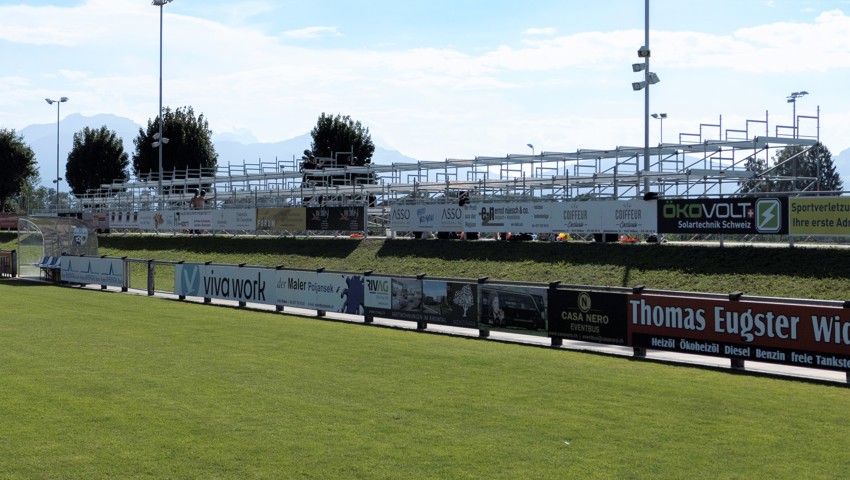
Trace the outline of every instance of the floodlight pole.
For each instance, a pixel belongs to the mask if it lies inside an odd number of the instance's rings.
[[[158,195],[161,197],[163,193],[162,181],[163,173],[163,143],[161,140],[163,137],[163,114],[162,116],[163,79],[163,8],[165,4],[169,3],[174,0],[153,0],[151,4],[160,8],[159,50],[159,91],[158,130],[159,134],[158,157]],[[162,205],[162,200],[160,197],[160,208]]]
[[[649,79],[650,67],[649,63],[650,59],[649,24],[649,0],[645,0],[645,39],[644,44],[647,51],[645,58],[644,74],[645,90],[644,129],[644,195],[650,192],[650,183],[648,175],[650,170],[649,149],[649,120],[650,90],[650,83]]]
[[[56,187],[56,210],[58,216],[60,207],[60,200],[59,196],[61,176],[60,175],[60,104],[68,101],[68,97],[63,96],[56,100],[45,98],[45,101],[50,105],[56,102],[57,108],[57,154],[56,181],[55,179]]]

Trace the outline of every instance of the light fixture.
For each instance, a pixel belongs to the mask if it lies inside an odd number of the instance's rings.
[[[660,128],[660,142],[658,143],[662,144],[663,142],[663,121],[667,118],[667,114],[665,113],[654,113],[650,115],[655,119],[659,119],[661,127]]]
[[[643,71],[646,67],[647,66],[643,63],[633,63],[632,66],[633,72],[638,72]]]
[[[805,91],[801,91],[797,92],[792,92],[787,98],[787,103],[793,103],[793,126],[792,124],[794,138],[798,138],[798,120],[796,114],[796,101],[797,99],[809,94],[809,92]]]

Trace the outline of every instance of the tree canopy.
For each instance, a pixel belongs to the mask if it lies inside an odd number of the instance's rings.
[[[747,161],[745,168],[753,172],[755,176],[743,183],[741,188],[743,193],[762,192],[799,192],[838,191],[842,189],[843,182],[836,170],[831,153],[827,147],[819,142],[808,148],[800,146],[788,146],[779,151],[772,159],[773,163],[770,167],[765,160],[753,157]]]
[[[89,189],[99,188],[101,184],[110,183],[116,180],[126,181],[129,177],[129,156],[124,150],[122,141],[114,131],[103,126],[99,129],[92,129],[87,127],[80,132],[74,134],[73,147],[68,157],[66,174],[66,178],[74,194],[83,194]]]
[[[174,112],[169,108],[164,109],[163,135],[169,142],[163,144],[163,179],[186,178],[185,172],[189,169],[195,172],[191,177],[196,177],[202,169],[208,172],[214,172],[217,167],[218,157],[212,142],[212,132],[204,115],[200,113],[196,118],[193,107],[178,107]],[[138,135],[134,140],[135,150],[132,157],[133,168],[141,180],[152,182],[153,187],[157,181],[159,169],[159,149],[152,147],[159,130],[159,118],[148,121],[146,129],[140,129]]]
[[[355,121],[348,115],[343,116],[339,114],[333,116],[322,113],[318,119],[316,126],[311,130],[312,142],[310,148],[305,150],[302,158],[301,171],[305,172],[304,181],[316,186],[344,184],[348,182],[363,183],[374,183],[376,178],[373,174],[360,173],[329,177],[309,175],[309,171],[329,167],[362,166],[369,165],[375,150],[368,127],[364,127],[360,121]]]
[[[24,143],[23,137],[16,134],[14,130],[0,129],[0,178],[0,211],[13,211],[12,198],[20,194],[30,180],[38,175],[34,153],[30,147]]]

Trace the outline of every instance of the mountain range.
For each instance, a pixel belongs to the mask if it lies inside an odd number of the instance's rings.
[[[243,164],[250,165],[266,164],[273,165],[278,161],[293,169],[305,150],[309,148],[312,140],[309,133],[278,142],[268,143],[260,143],[252,140],[253,136],[249,134],[228,134],[218,135],[214,133],[212,138],[215,149],[219,156],[219,167],[229,165],[235,168],[241,168]],[[142,126],[127,118],[106,114],[86,116],[76,113],[67,116],[59,122],[59,163],[59,176],[64,178],[64,162],[72,148],[74,134],[81,131],[86,127],[97,128],[104,126],[113,131],[123,141],[124,149],[131,158],[135,147],[133,140],[137,137]],[[30,125],[17,132],[31,148],[35,154],[43,186],[52,187],[57,176],[57,124]],[[373,136],[376,147],[372,160],[374,164],[387,165],[401,162],[410,163],[419,161],[383,144]],[[59,188],[67,192],[67,183],[63,181]]]
[[[59,167],[59,176],[64,177],[64,161],[72,147],[74,134],[81,131],[86,127],[97,128],[104,126],[116,132],[117,136],[123,140],[125,150],[131,157],[135,147],[133,142],[142,126],[127,118],[106,114],[86,116],[76,113],[63,118],[59,124],[59,162],[57,162],[57,124],[40,124],[27,126],[18,132],[35,153],[41,178],[41,185],[52,187],[57,174],[57,163]],[[304,151],[311,145],[311,135],[307,133],[280,142],[266,143],[256,142],[250,132],[214,134],[212,140],[219,157],[219,167],[229,165],[235,169],[240,169],[243,165],[274,164],[279,161],[288,169],[294,168]],[[386,165],[397,163],[414,163],[419,160],[404,155],[400,152],[384,144],[380,139],[373,136],[376,147],[372,160],[373,164]],[[850,147],[837,154],[833,153],[833,160],[846,188],[850,189]],[[67,185],[64,181],[59,187],[67,192]]]

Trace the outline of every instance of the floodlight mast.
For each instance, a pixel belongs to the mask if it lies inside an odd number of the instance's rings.
[[[163,69],[163,6],[174,0],[153,0],[151,5],[160,7],[159,52],[159,108],[157,116],[159,120],[158,133],[160,138],[162,136],[164,119],[162,113],[162,105],[163,77],[162,73]],[[162,181],[163,173],[163,152],[162,148],[164,141],[156,142],[158,149],[158,195],[161,197],[163,193]],[[160,207],[162,207],[162,201],[160,197]]]
[[[60,176],[60,142],[59,144],[60,136],[60,104],[69,101],[68,97],[61,96],[57,101],[46,97],[45,100],[49,105],[56,103],[57,107],[57,163],[56,178],[54,181],[56,184],[56,209],[57,215],[59,214],[60,204],[59,192],[60,188],[60,183],[62,179]]]

